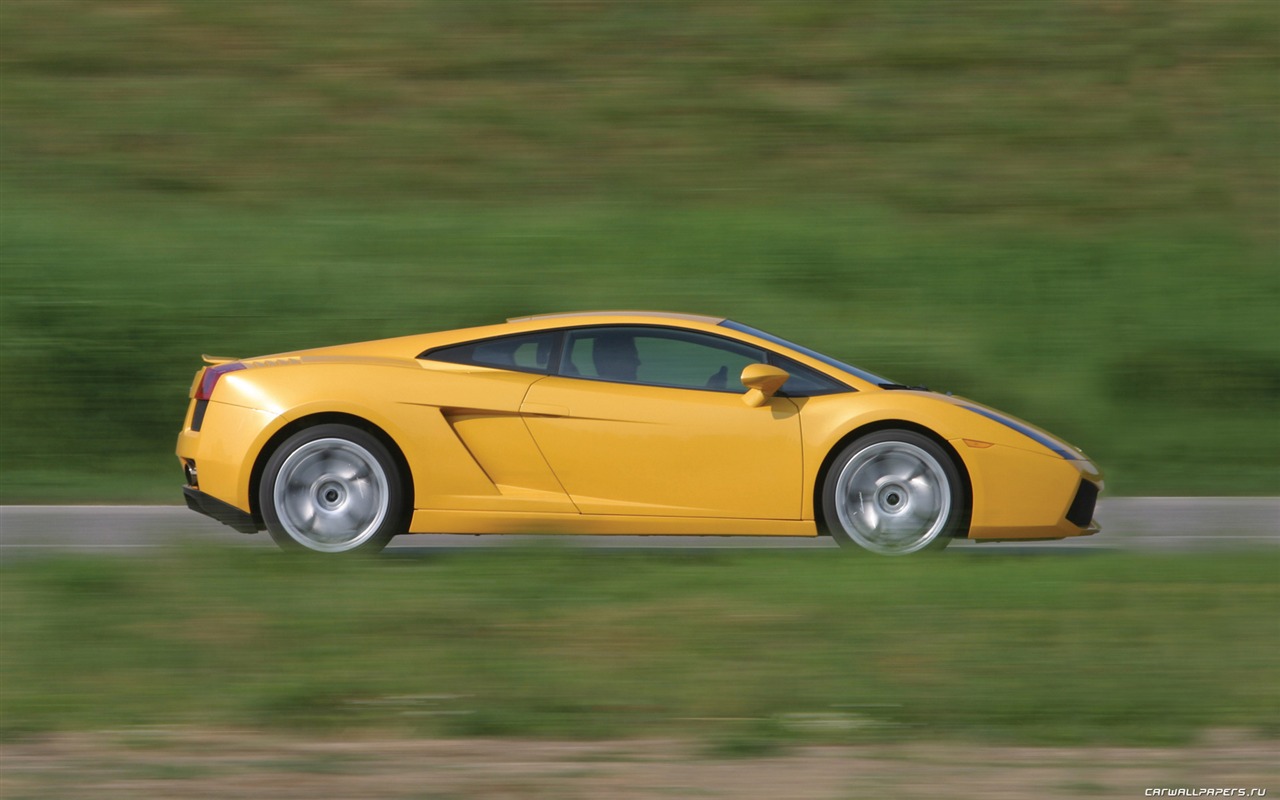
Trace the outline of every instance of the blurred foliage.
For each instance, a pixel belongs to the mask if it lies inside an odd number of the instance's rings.
[[[0,735],[12,738],[52,731],[177,725],[298,729],[313,734],[374,730],[403,735],[599,737],[676,735],[703,738],[718,755],[760,755],[787,743],[956,738],[1039,743],[1187,742],[1208,729],[1233,728],[1280,735],[1280,633],[1273,612],[1280,599],[1276,551],[1158,556],[1096,552],[1068,558],[962,556],[898,560],[801,551],[643,553],[498,547],[426,558],[315,559],[247,549],[164,551],[150,559],[69,557],[9,561],[0,582]]]
[[[1266,0],[975,2],[687,2],[417,1],[5,0],[0,22],[0,500],[173,499],[178,479],[172,447],[200,352],[244,356],[477,323],[533,312],[608,307],[652,307],[730,315],[895,378],[964,393],[1040,423],[1085,448],[1106,470],[1115,493],[1275,493],[1280,487],[1280,82],[1280,8]]]

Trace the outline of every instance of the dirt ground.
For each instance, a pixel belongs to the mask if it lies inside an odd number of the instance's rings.
[[[1188,747],[1015,747],[937,743],[796,747],[768,757],[726,758],[709,756],[703,746],[670,739],[587,743],[482,739],[317,741],[248,732],[166,729],[59,735],[0,745],[0,799],[52,798],[225,800],[246,798],[374,800],[384,798],[421,800],[529,798],[635,800],[676,797],[805,800],[863,798],[1143,798],[1149,789],[1254,789],[1280,797],[1280,742],[1254,739],[1242,733],[1220,732]]]

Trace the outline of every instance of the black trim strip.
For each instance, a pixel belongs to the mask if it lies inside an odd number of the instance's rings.
[[[197,432],[201,430],[208,406],[209,400],[196,400],[192,415],[191,430]]]
[[[1095,507],[1099,492],[1099,487],[1087,480],[1082,480],[1077,492],[1069,509],[1066,514],[1066,519],[1074,525],[1081,528],[1086,528],[1091,525]]]
[[[183,492],[188,508],[203,514],[240,532],[250,534],[256,533],[264,527],[253,516],[231,505],[191,487],[184,487]]]

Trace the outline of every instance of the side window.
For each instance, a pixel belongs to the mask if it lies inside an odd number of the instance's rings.
[[[792,397],[805,397],[851,391],[849,387],[811,368],[780,355],[769,353],[769,363],[788,372],[789,377],[780,390],[779,394]]]
[[[501,337],[429,350],[418,357],[425,359],[529,372],[547,372],[552,351],[559,334],[558,330]]]
[[[764,350],[695,332],[645,327],[619,327],[586,329],[568,333],[560,371],[565,376],[678,388],[741,392],[740,373],[748,364],[765,362]]]

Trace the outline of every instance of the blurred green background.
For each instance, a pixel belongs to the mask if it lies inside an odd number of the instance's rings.
[[[1280,490],[1280,7],[1268,0],[1055,2],[567,2],[7,0],[0,7],[0,501],[177,500],[179,479],[172,449],[201,352],[242,356],[488,322],[519,314],[604,307],[651,307],[732,316],[900,380],[968,395],[1039,423],[1086,449],[1107,471],[1116,494],[1273,494]]]

